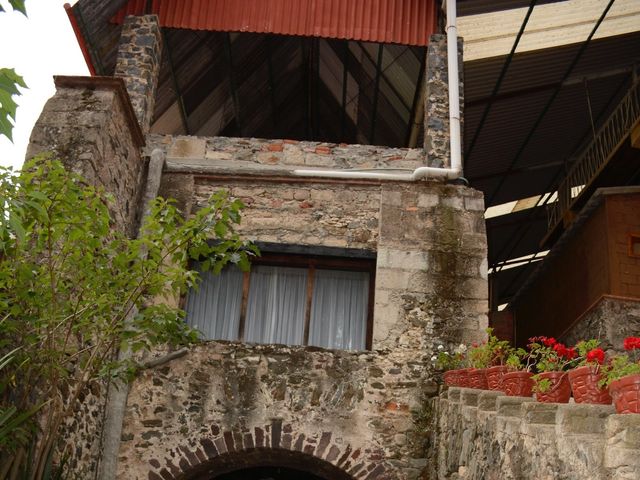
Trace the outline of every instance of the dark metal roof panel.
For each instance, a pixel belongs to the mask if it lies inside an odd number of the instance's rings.
[[[536,208],[522,210],[509,214],[491,218],[486,221],[489,251],[489,266],[493,267],[496,262],[508,260],[533,254],[541,250],[539,244],[547,231],[546,207],[534,207]]]

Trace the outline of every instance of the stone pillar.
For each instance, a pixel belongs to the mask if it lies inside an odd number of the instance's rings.
[[[448,78],[447,57],[447,36],[440,34],[435,34],[430,37],[427,53],[425,72],[426,79],[424,115],[424,144],[427,166],[434,167],[450,167]],[[458,58],[460,77],[459,83],[460,87],[461,120],[463,117],[463,64],[462,51],[463,43],[461,38],[458,38]]]
[[[159,73],[162,47],[162,40],[160,27],[157,15],[145,15],[143,16],[130,16],[125,19],[122,30],[117,56],[115,71],[115,76],[123,77],[140,126],[144,133],[148,133],[152,121]]]
[[[144,143],[144,139],[128,96],[122,79],[110,77],[73,77],[55,76],[56,93],[46,104],[31,134],[26,158],[31,158],[44,152],[51,152],[69,168],[81,175],[91,184],[102,187],[117,200],[108,204],[116,227],[130,236],[135,236],[138,225],[138,207],[144,183],[144,162],[139,152]]]
[[[439,343],[451,347],[462,342],[469,343],[480,341],[486,337],[488,301],[485,221],[483,217],[484,205],[481,192],[466,187],[436,183],[419,182],[408,185],[383,184],[380,211],[380,230],[377,249],[376,287],[373,348],[401,350],[409,348],[421,352],[427,363]]]

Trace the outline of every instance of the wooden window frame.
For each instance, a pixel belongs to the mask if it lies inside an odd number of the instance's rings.
[[[252,265],[276,266],[298,268],[305,268],[308,272],[303,334],[303,341],[302,346],[308,346],[310,327],[312,300],[315,281],[315,271],[320,269],[367,272],[369,276],[369,284],[366,325],[365,350],[371,350],[373,335],[373,315],[375,291],[375,278],[376,264],[375,259],[365,258],[349,258],[287,253],[275,253],[263,252],[261,256],[252,258]],[[244,342],[245,325],[251,272],[244,272],[241,311],[239,324],[238,341]]]
[[[638,254],[634,253],[634,248],[633,248],[635,244],[640,244],[640,233],[636,233],[634,232],[628,234],[628,256],[634,258],[640,258],[640,254]]]
[[[373,316],[375,296],[375,286],[376,258],[369,256],[365,256],[357,258],[322,255],[311,255],[304,253],[275,253],[262,251],[261,256],[251,258],[251,265],[257,265],[291,267],[298,268],[306,268],[308,273],[303,335],[303,342],[300,346],[308,346],[310,327],[312,298],[315,279],[315,270],[320,269],[330,269],[334,270],[367,272],[369,276],[369,285],[366,324],[365,350],[372,350],[373,328]],[[238,330],[236,340],[244,343],[248,296],[250,287],[251,271],[243,273],[242,297]],[[185,309],[186,295],[181,298],[181,307]]]

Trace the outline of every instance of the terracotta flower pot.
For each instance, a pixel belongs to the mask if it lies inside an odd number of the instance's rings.
[[[468,370],[468,376],[469,382],[468,387],[476,389],[488,389],[486,375],[486,369],[480,369],[472,368]]]
[[[458,379],[458,385],[456,386],[463,387],[469,387],[469,377],[468,375],[469,369],[461,369],[457,370]]]
[[[546,379],[550,381],[551,385],[547,391],[543,392],[536,392],[536,399],[538,402],[551,403],[568,403],[571,396],[571,388],[568,377],[567,372],[563,372],[545,372],[537,375],[537,379],[540,380]]]
[[[502,390],[502,378],[505,373],[508,372],[508,367],[502,365],[496,366],[486,369],[487,386],[489,390],[495,390],[497,391]]]
[[[445,384],[452,387],[462,387],[466,386],[466,369],[452,369],[444,372],[443,376]]]
[[[533,382],[532,377],[532,373],[524,371],[516,371],[512,372],[506,372],[502,378],[502,389],[507,396],[516,396],[531,397],[532,395]]]
[[[600,388],[598,384],[602,376],[599,370],[591,366],[586,365],[569,371],[568,374],[574,399],[576,403],[598,404],[611,404],[612,400],[611,396],[606,388]]]
[[[612,382],[609,387],[617,413],[640,413],[640,374],[635,374],[633,375],[629,375]]]
[[[457,377],[458,375],[456,370],[448,370],[443,373],[443,377],[445,385],[450,386],[457,386]]]

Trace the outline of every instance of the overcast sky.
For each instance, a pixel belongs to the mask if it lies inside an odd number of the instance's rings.
[[[20,97],[14,97],[19,105],[13,134],[14,145],[4,137],[0,137],[0,165],[18,168],[22,165],[30,133],[46,101],[54,94],[53,75],[85,75],[89,74],[64,8],[64,3],[77,3],[72,0],[26,0],[28,18],[17,12],[9,12],[8,0],[0,0],[7,13],[0,13],[0,68],[15,68],[16,72],[23,76],[28,87]]]

